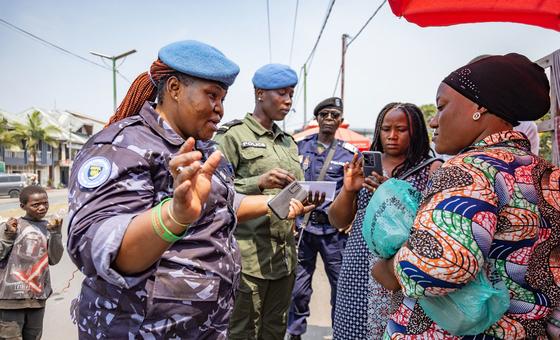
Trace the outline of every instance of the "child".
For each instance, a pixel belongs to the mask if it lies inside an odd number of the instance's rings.
[[[49,221],[44,219],[49,207],[47,193],[42,187],[33,185],[24,188],[19,195],[20,207],[26,212],[25,216],[18,219],[10,218],[7,222],[0,224],[0,339],[40,339],[42,332],[42,327],[46,300],[52,292],[49,271],[49,265],[57,264],[61,259],[63,252],[61,233],[62,218],[55,218]]]

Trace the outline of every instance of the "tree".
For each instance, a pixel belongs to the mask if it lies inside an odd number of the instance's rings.
[[[0,147],[7,147],[18,144],[17,143],[17,141],[14,137],[14,135],[10,128],[10,126],[6,118],[1,116],[0,117]]]
[[[540,132],[539,135],[540,141],[540,145],[539,156],[540,156],[549,161],[552,162],[552,139],[554,135],[554,131],[548,131],[544,132]],[[535,122],[537,123],[551,119],[551,114],[550,112]]]
[[[23,149],[29,150],[33,159],[33,170],[36,175],[37,173],[37,152],[41,141],[55,147],[57,146],[57,141],[53,135],[61,131],[58,127],[51,125],[43,126],[41,119],[41,114],[39,111],[35,111],[28,115],[25,124],[18,123],[14,123],[14,129],[13,134],[16,139],[24,141],[26,144]]]
[[[422,111],[427,128],[430,129],[429,124],[430,120],[437,114],[437,109],[436,105],[432,104],[425,104],[420,106],[421,111]],[[432,137],[432,133],[429,133],[429,138],[431,142]]]

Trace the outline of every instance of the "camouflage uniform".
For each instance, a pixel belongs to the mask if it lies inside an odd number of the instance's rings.
[[[84,147],[75,161],[69,188],[70,218],[68,248],[71,258],[86,276],[79,298],[73,302],[73,317],[78,326],[81,339],[131,339],[135,338],[154,339],[226,339],[228,322],[233,306],[234,293],[239,281],[240,265],[239,251],[233,233],[236,222],[236,211],[243,196],[235,194],[231,166],[224,158],[212,178],[212,189],[200,218],[189,227],[183,239],[176,242],[146,271],[132,275],[123,275],[112,267],[128,224],[135,216],[151,208],[163,199],[173,194],[173,179],[169,172],[169,160],[184,142],[158,115],[150,104],[146,103],[138,115],[127,118],[108,127],[92,138]],[[204,161],[214,149],[214,142],[199,142],[195,146],[202,153]]]
[[[235,235],[239,243],[242,259],[242,277],[231,322],[230,339],[256,338],[271,339],[283,338],[286,326],[287,314],[297,261],[294,238],[292,231],[293,221],[276,219],[276,216],[263,216],[237,225]],[[215,138],[224,154],[232,164],[235,172],[235,191],[244,194],[277,194],[281,189],[265,189],[262,193],[258,186],[258,177],[273,168],[281,168],[290,172],[299,180],[303,180],[303,173],[300,166],[297,145],[291,136],[285,133],[274,123],[271,131],[266,129],[255,120],[252,114],[247,114],[243,121],[239,120],[224,124],[219,130]]]

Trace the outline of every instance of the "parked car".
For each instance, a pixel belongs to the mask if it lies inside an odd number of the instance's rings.
[[[22,190],[27,184],[27,179],[25,175],[21,174],[0,174],[0,195],[8,195],[12,198],[17,198]]]

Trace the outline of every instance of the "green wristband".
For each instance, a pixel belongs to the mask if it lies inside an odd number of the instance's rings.
[[[177,235],[171,232],[165,225],[163,221],[162,212],[162,207],[164,203],[172,199],[173,198],[166,198],[157,205],[154,210],[155,210],[152,221],[152,225],[156,233],[160,238],[169,243],[173,243],[181,239],[186,235],[187,231],[186,229],[181,235]],[[157,214],[158,221],[155,221],[155,214]]]

